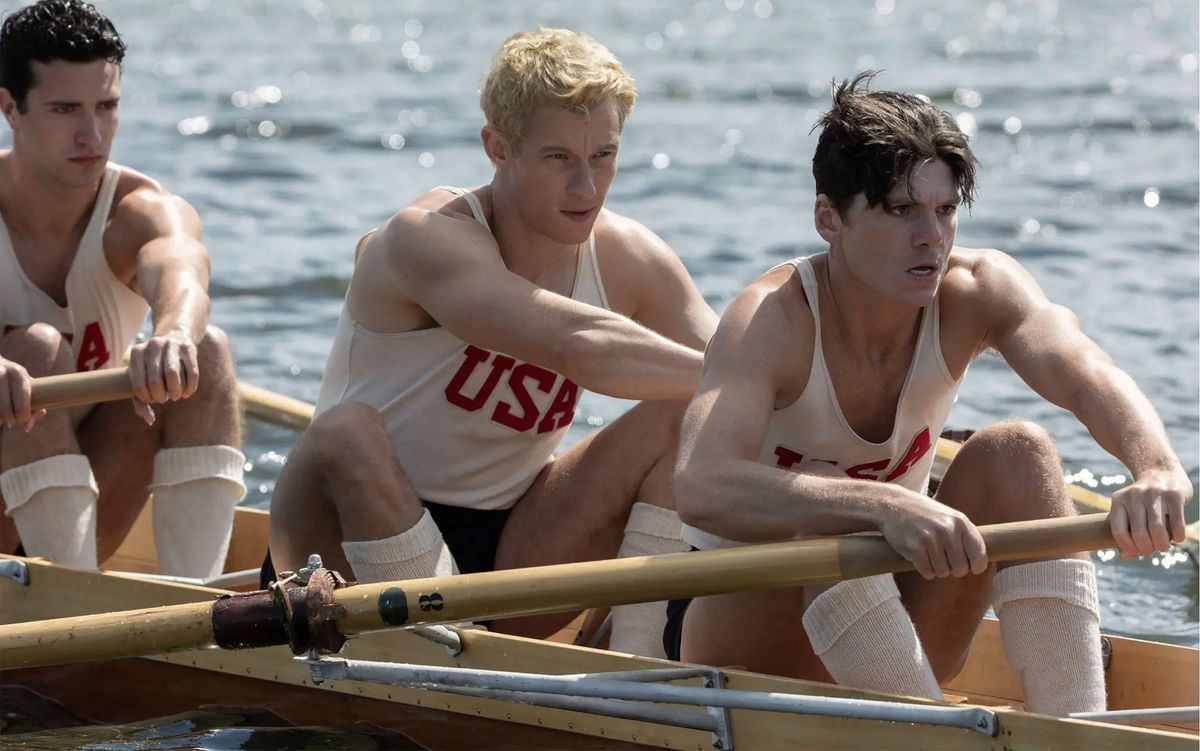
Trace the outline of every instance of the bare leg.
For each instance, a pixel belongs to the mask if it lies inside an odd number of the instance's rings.
[[[424,513],[420,503],[399,466],[378,412],[366,404],[347,402],[320,415],[298,439],[278,480],[271,504],[270,542],[272,559],[278,571],[301,568],[311,552],[320,554],[325,565],[350,579],[352,570],[340,547],[343,540],[360,541],[394,536],[414,526]]]
[[[1063,485],[1060,456],[1046,431],[1029,422],[1011,421],[984,427],[969,439],[947,471],[935,498],[967,514],[978,525],[1075,515]],[[914,573],[897,574],[897,583],[940,682],[954,678],[965,663],[975,631],[992,600],[992,584],[996,571],[1017,563],[1000,563],[981,575],[927,581]]]
[[[936,498],[964,512],[979,525],[1073,514],[1062,485],[1059,457],[1045,431],[1026,422],[1010,422],[981,429],[966,443],[947,472]],[[743,665],[753,670],[829,682],[829,675],[814,653],[800,622],[805,608],[824,588],[809,587],[802,594],[797,590],[743,593],[699,598],[690,605],[685,621],[682,655],[683,660],[722,665]],[[927,581],[914,573],[897,574],[897,584],[940,682],[956,676],[966,659],[976,629],[991,600],[991,584],[996,566],[983,575]],[[747,639],[728,639],[730,633],[746,634]]]
[[[93,476],[76,440],[73,419],[78,419],[79,410],[51,409],[27,434],[19,427],[0,429],[0,472],[9,497],[0,499],[0,506],[5,512],[0,518],[0,549],[11,553],[20,542],[18,528],[24,530],[26,552],[85,567],[96,566],[95,539],[96,499]],[[73,372],[74,360],[70,347],[57,330],[47,324],[38,323],[12,330],[0,338],[0,351],[6,358],[22,364],[33,378]]]
[[[0,471],[23,465],[58,454],[81,453],[67,409],[50,410],[28,434],[19,427],[0,429]],[[46,324],[34,324],[27,327],[14,329],[0,339],[0,353],[6,358],[23,365],[33,378],[74,372],[73,356],[69,345],[57,330]]]
[[[611,558],[617,553],[630,509],[636,500],[673,509],[672,473],[683,404],[678,402],[647,402],[638,405],[610,425],[578,442],[544,469],[526,495],[516,504],[500,538],[496,567],[502,569]],[[570,621],[572,613],[496,621],[494,629],[508,633],[539,637],[549,635]]]
[[[236,374],[228,337],[220,328],[210,326],[197,348],[200,381],[198,389],[191,397],[155,406],[163,423],[162,448],[170,448],[213,445],[240,447],[242,443],[240,407]]]

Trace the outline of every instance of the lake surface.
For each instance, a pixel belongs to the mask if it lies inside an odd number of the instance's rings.
[[[120,134],[113,158],[156,177],[200,211],[213,261],[213,320],[231,334],[243,380],[307,400],[315,399],[358,237],[424,190],[439,184],[471,186],[489,181],[491,171],[479,145],[478,84],[496,47],[513,32],[546,24],[584,30],[611,48],[637,80],[641,97],[623,135],[620,170],[607,205],[650,226],[678,252],[708,300],[719,312],[740,288],[778,261],[824,249],[811,224],[813,121],[828,106],[831,84],[866,68],[884,69],[876,86],[923,93],[958,117],[982,162],[977,205],[960,219],[959,244],[1004,248],[1028,267],[1052,299],[1072,307],[1087,332],[1142,385],[1160,412],[1193,483],[1197,481],[1200,410],[1200,231],[1198,227],[1198,10],[1195,1],[959,2],[891,0],[826,4],[757,0],[678,2],[323,2],[113,0],[100,3],[127,41]],[[1124,482],[1122,466],[1096,446],[1074,417],[1040,400],[999,359],[983,358],[972,367],[950,424],[970,428],[1013,416],[1033,419],[1052,431],[1067,471],[1110,493]],[[1155,558],[1134,562],[1102,561],[1100,582],[1105,630],[1192,645],[1199,643],[1195,566]],[[294,434],[252,422],[247,433],[251,505],[264,506]],[[629,403],[590,395],[583,400],[571,440],[618,416]]]

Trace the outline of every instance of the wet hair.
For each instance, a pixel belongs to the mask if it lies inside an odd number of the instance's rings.
[[[939,159],[947,164],[956,180],[960,199],[969,206],[974,198],[976,159],[965,136],[951,115],[916,95],[887,91],[868,91],[876,71],[865,71],[835,87],[832,107],[813,128],[821,130],[813,160],[813,171],[817,194],[825,194],[843,216],[857,194],[864,193],[869,207],[885,203],[887,195],[904,179],[911,194],[911,177],[916,168],[929,161]]]
[[[550,103],[585,115],[608,97],[615,98],[621,127],[636,101],[636,90],[633,80],[609,50],[585,34],[564,29],[542,28],[535,32],[519,32],[505,41],[495,56],[481,86],[480,105],[489,123],[516,146],[525,133],[529,117],[540,104]]]
[[[41,0],[7,15],[0,27],[0,86],[8,90],[16,102],[19,111],[25,112],[27,93],[36,85],[31,62],[49,63],[54,60],[82,63],[104,60],[120,65],[125,53],[125,45],[111,22],[91,4],[80,0]]]

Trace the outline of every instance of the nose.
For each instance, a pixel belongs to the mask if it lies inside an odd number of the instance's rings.
[[[99,119],[94,113],[82,113],[80,116],[76,126],[75,139],[77,145],[81,146],[90,147],[99,143],[101,139]]]
[[[590,197],[597,193],[593,170],[587,160],[583,160],[572,172],[568,185],[568,193],[573,196]]]
[[[935,212],[922,213],[914,238],[917,245],[922,246],[940,246],[944,240],[945,229],[942,225],[940,216]]]

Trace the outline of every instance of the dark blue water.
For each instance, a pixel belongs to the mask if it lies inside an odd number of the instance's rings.
[[[304,399],[314,399],[359,235],[435,184],[477,185],[491,177],[478,142],[477,86],[496,46],[513,31],[560,24],[589,32],[612,49],[638,81],[641,97],[623,135],[621,169],[610,194],[609,207],[643,221],[673,245],[717,311],[752,278],[780,260],[823,249],[812,227],[811,124],[828,103],[831,82],[868,67],[886,70],[877,85],[923,93],[958,117],[982,162],[979,200],[960,223],[959,244],[1003,248],[1026,264],[1052,299],[1073,308],[1086,331],[1140,382],[1160,412],[1194,483],[1200,458],[1200,229],[1198,225],[1198,8],[1193,0],[1127,0],[940,3],[933,0],[817,3],[754,0],[538,2],[114,0],[100,3],[127,40],[121,133],[114,157],[161,180],[200,210],[213,260],[214,320],[231,334],[243,379]],[[1199,644],[1195,567],[1157,559],[1100,566],[1105,629],[1189,644]],[[972,369],[950,422],[967,428],[1010,417],[1032,417],[1056,436],[1069,474],[1090,471],[1101,492],[1121,487],[1123,468],[1095,445],[1074,417],[1041,401],[997,359],[982,359]],[[264,505],[294,435],[282,429],[252,424],[248,434],[252,505]],[[588,395],[572,432],[572,440],[623,412],[626,402]]]

